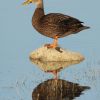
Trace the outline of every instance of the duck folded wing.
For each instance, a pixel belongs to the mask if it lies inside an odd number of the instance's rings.
[[[84,23],[75,18],[65,15],[57,13],[51,13],[46,15],[45,15],[42,20],[42,24],[54,26],[59,26],[60,27],[65,26],[63,27],[67,26],[66,27],[70,25],[71,26],[77,24],[79,24]]]

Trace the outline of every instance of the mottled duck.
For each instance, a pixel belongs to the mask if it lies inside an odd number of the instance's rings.
[[[40,33],[41,33],[41,34],[54,39],[54,42],[51,44],[44,45],[47,46],[49,48],[54,48],[58,46],[58,38],[61,38],[67,36],[71,34],[75,34],[81,31],[90,28],[88,27],[83,25],[81,21],[73,17],[66,15],[58,13],[52,13],[45,15],[44,11],[43,0],[28,0],[24,2],[23,5],[26,5],[32,3],[36,3],[37,7],[33,15],[32,20],[32,24],[35,29]]]

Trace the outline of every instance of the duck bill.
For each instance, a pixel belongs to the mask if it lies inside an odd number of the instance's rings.
[[[33,3],[29,0],[26,1],[21,4],[24,5],[30,5],[28,4]]]

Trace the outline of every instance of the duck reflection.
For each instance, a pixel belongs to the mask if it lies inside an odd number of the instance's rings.
[[[32,96],[32,100],[72,100],[76,97],[79,97],[82,93],[84,91],[87,89],[91,89],[87,86],[80,86],[79,84],[70,82],[64,80],[58,79],[59,80],[52,79],[50,79],[38,85],[33,91]]]

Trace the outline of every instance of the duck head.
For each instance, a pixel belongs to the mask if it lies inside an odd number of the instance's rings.
[[[39,4],[38,3],[42,0],[26,0],[23,4],[23,5],[27,5],[33,3]]]

